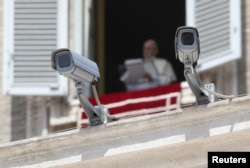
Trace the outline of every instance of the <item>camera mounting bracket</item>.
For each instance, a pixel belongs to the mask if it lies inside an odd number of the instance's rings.
[[[209,98],[202,88],[201,85],[201,83],[196,71],[195,67],[189,64],[184,64],[184,75],[193,93],[196,98],[196,104],[198,105],[202,105],[210,103]]]
[[[93,106],[89,101],[86,95],[85,96],[87,87],[88,86],[84,83],[75,81],[75,85],[78,97],[81,104],[88,118],[90,127],[91,126],[95,126],[98,125],[105,124],[110,121],[101,111],[100,107],[98,106]],[[109,113],[108,109],[106,108],[103,109],[107,112],[105,113]]]

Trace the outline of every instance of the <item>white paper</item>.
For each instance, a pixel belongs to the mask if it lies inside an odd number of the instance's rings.
[[[129,59],[125,60],[125,65],[127,69],[128,74],[128,78],[126,80],[127,83],[135,83],[139,81],[140,79],[144,77],[145,73],[143,61],[143,59],[139,58],[135,59]]]

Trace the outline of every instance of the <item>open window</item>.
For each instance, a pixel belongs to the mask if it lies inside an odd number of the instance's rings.
[[[3,90],[5,94],[18,95],[66,95],[68,91],[67,79],[57,74],[51,67],[51,51],[57,49],[57,48],[68,47],[68,0],[63,0],[4,0],[4,36],[3,59],[4,57],[3,65],[4,69],[3,82]]]
[[[201,53],[199,62],[198,71],[202,71],[225,63],[234,60],[239,59],[241,56],[241,8],[240,1],[230,0],[186,0],[186,26],[193,26],[197,28],[199,32],[200,36],[200,41]]]

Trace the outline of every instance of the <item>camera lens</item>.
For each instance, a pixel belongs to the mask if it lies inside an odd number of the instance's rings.
[[[71,63],[70,55],[68,54],[63,54],[65,55],[60,55],[58,59],[58,64],[60,68],[62,68],[69,67]]]
[[[189,32],[184,32],[181,37],[181,41],[183,45],[192,45],[194,42],[194,34]]]

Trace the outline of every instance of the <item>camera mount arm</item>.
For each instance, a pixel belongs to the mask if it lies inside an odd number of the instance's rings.
[[[84,83],[75,81],[75,85],[77,94],[80,102],[89,120],[89,124],[92,126],[104,124],[108,122],[109,120],[103,112],[102,114],[101,108],[103,107],[94,106],[90,103],[86,95],[86,89],[87,85]],[[107,108],[104,108],[102,109],[106,111],[106,114],[108,110]]]
[[[184,63],[184,75],[192,91],[196,98],[196,103],[197,105],[201,105],[210,103],[209,98],[204,92],[201,86],[201,84],[198,76],[196,72],[196,68],[195,70],[192,65],[185,65]]]
[[[115,116],[110,115],[108,109],[101,105],[96,89],[95,85],[97,81],[100,76],[99,70],[97,64],[91,60],[79,54],[72,51],[67,48],[63,48],[52,51],[51,58],[51,64],[52,68],[59,73],[59,74],[74,80],[77,93],[79,99],[82,106],[86,113],[89,120],[89,125],[93,126],[96,125],[105,124],[111,121],[118,120]],[[93,106],[89,101],[86,95],[86,87],[91,85],[94,92],[94,96],[98,106]]]
[[[175,50],[177,59],[184,64],[184,75],[192,91],[196,98],[196,103],[197,105],[201,105],[210,103],[209,96],[205,93],[203,87],[202,89],[201,83],[197,74],[196,71],[197,62],[199,58],[200,52],[200,47],[199,34],[197,29],[193,27],[187,26],[182,26],[177,29],[175,37]]]

